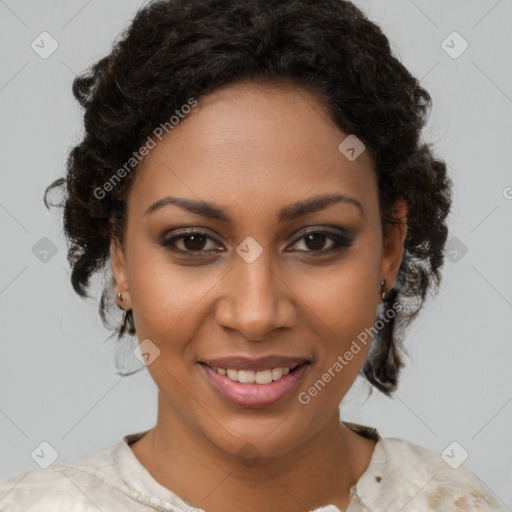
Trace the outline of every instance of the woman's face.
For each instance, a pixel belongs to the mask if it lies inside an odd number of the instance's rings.
[[[236,453],[250,441],[262,454],[277,455],[287,453],[319,432],[338,411],[339,403],[354,381],[367,356],[370,342],[353,347],[360,334],[375,324],[383,277],[389,287],[394,284],[402,256],[403,228],[394,228],[389,239],[382,236],[375,172],[370,152],[355,153],[340,145],[347,136],[330,119],[315,96],[303,89],[246,83],[229,86],[201,98],[184,121],[161,139],[140,164],[128,198],[127,228],[124,251],[114,242],[112,263],[117,290],[128,296],[122,307],[132,308],[138,339],[149,354],[148,369],[160,392],[160,415],[179,421],[226,452]],[[258,384],[237,383],[202,364],[218,358],[241,358],[217,365],[229,368],[255,368],[254,359],[280,355],[293,360],[263,362],[262,374],[254,374],[262,383],[272,375],[271,369],[308,362],[279,379],[279,371],[274,371],[275,382]],[[154,204],[170,196],[194,206],[190,208],[169,202],[151,209]],[[238,377],[252,379],[253,373],[241,372]]]

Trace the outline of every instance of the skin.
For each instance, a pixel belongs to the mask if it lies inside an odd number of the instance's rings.
[[[403,222],[382,233],[374,163],[368,150],[351,162],[337,148],[347,136],[329,117],[319,97],[302,87],[246,82],[228,86],[200,98],[198,106],[144,158],[138,168],[127,199],[127,226],[124,245],[112,239],[112,268],[116,293],[121,291],[126,299],[117,303],[126,309],[132,308],[139,341],[150,339],[161,352],[147,367],[159,390],[157,425],[130,448],[157,481],[194,506],[210,512],[307,511],[332,502],[343,511],[349,504],[349,487],[359,479],[369,463],[376,443],[355,433],[340,422],[338,406],[363,366],[370,345],[365,346],[306,406],[300,403],[297,395],[311,387],[350,346],[360,332],[374,325],[384,278],[389,289],[395,282],[403,254],[406,209],[404,201],[397,203]],[[238,355],[261,356],[271,354],[299,356],[312,360],[297,389],[275,405],[261,408],[245,408],[229,403],[214,390],[198,361],[210,358]],[[337,192],[358,200],[365,213],[350,202],[340,202],[297,219],[278,222],[278,210],[297,201]],[[146,209],[160,198],[171,196],[213,202],[233,219],[228,223],[200,216],[169,204],[145,216]],[[331,254],[321,255],[337,243],[328,237],[309,243],[300,231],[323,229],[335,232],[345,228],[353,239],[351,245]],[[180,256],[159,244],[185,228],[195,228],[215,238],[201,243],[181,238],[174,246],[190,253]],[[236,248],[250,235],[259,243],[263,252],[250,264],[238,255]],[[249,468],[237,454],[248,442],[255,446],[260,459]],[[193,250],[213,253],[193,260]]]

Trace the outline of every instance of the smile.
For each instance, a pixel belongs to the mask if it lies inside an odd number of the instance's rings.
[[[291,394],[303,378],[311,363],[306,362],[290,367],[280,367],[257,370],[251,370],[211,367],[204,363],[200,363],[208,382],[218,395],[232,404],[242,407],[251,408],[266,407],[275,404]]]

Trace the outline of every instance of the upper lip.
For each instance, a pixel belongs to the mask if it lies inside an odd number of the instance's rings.
[[[293,368],[303,363],[312,362],[306,358],[275,355],[270,355],[258,358],[254,358],[241,356],[231,357],[225,357],[205,360],[201,362],[213,368],[218,368],[242,370],[251,370],[256,371],[277,368]]]

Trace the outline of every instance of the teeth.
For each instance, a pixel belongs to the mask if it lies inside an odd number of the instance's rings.
[[[238,380],[238,371],[233,369],[227,369],[227,375],[230,379],[234,380]]]
[[[244,383],[268,384],[281,378],[289,373],[291,369],[290,367],[277,368],[258,371],[229,369],[219,368],[213,367],[214,371],[229,378],[234,381]]]

